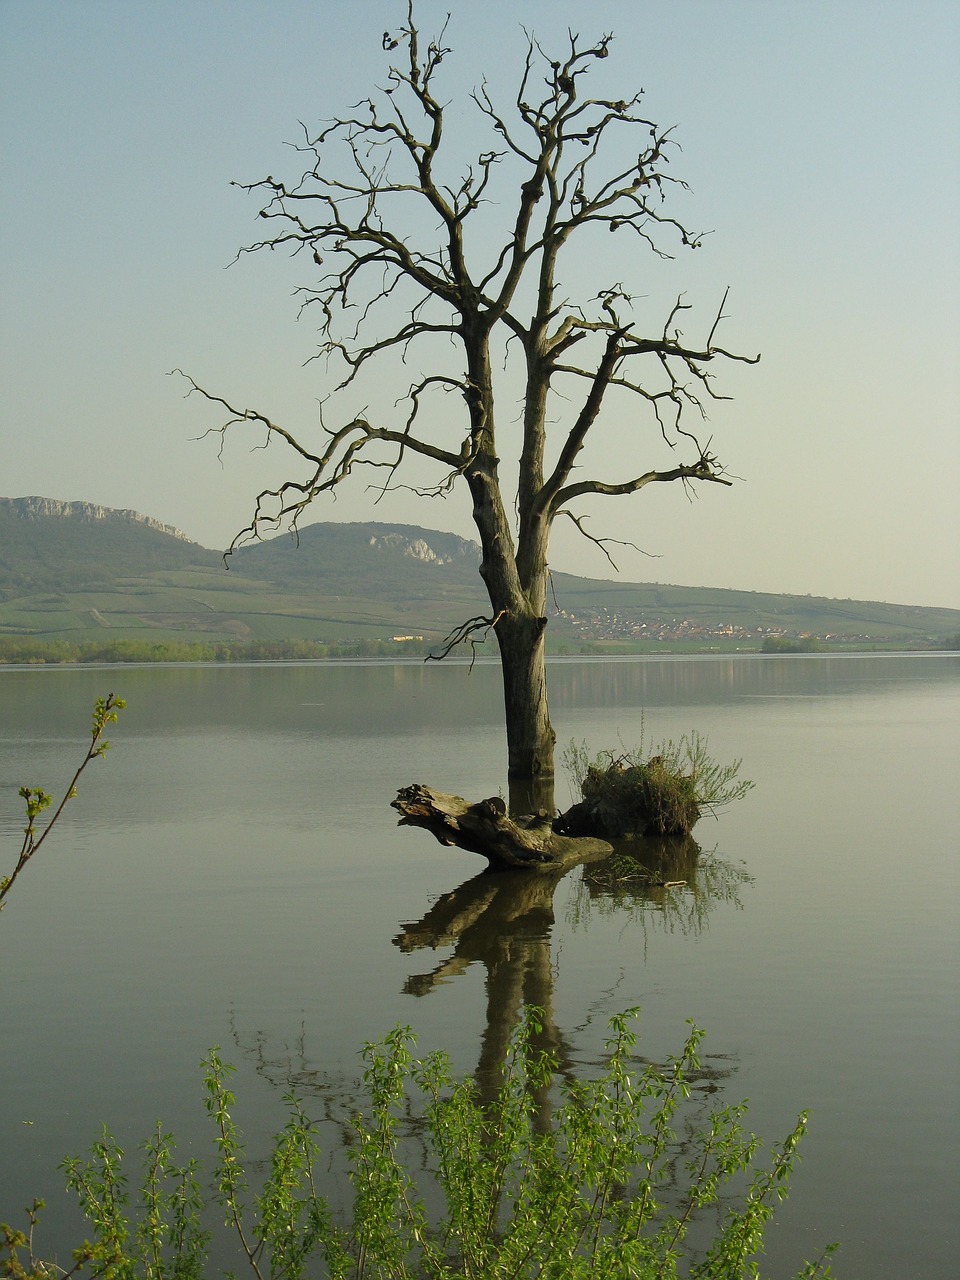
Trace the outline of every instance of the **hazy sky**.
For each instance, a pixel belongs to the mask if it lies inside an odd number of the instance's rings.
[[[696,309],[686,334],[704,336],[726,286],[731,286],[725,344],[764,356],[758,368],[732,367],[722,385],[736,397],[710,415],[715,450],[741,480],[732,490],[706,485],[692,504],[677,485],[651,487],[631,500],[591,507],[591,531],[637,542],[657,560],[626,551],[617,557],[624,578],[960,607],[960,74],[960,4],[952,0],[594,0],[420,1],[416,12],[427,32],[452,8],[443,83],[457,127],[471,128],[467,93],[483,74],[507,98],[524,50],[523,23],[547,45],[561,48],[568,25],[592,38],[613,30],[617,42],[593,80],[594,91],[616,99],[643,87],[649,116],[675,126],[683,149],[671,166],[693,189],[676,209],[689,225],[713,231],[702,251],[681,253],[666,271],[634,248],[589,264],[589,283],[623,280],[637,294],[685,293]],[[263,254],[226,269],[238,247],[258,237],[257,201],[228,184],[299,171],[293,151],[298,119],[313,124],[369,93],[385,72],[380,33],[399,24],[401,4],[374,0],[345,4],[300,0],[0,0],[0,110],[3,144],[0,207],[0,495],[46,495],[138,509],[219,548],[249,519],[254,492],[285,474],[280,451],[251,452],[252,439],[234,441],[219,464],[215,442],[195,440],[214,420],[167,372],[178,365],[235,403],[255,406],[310,440],[328,375],[309,358],[316,338],[311,321],[296,322],[295,287],[312,281],[310,261]],[[473,536],[465,490],[440,503],[391,494],[377,506],[359,484],[308,518],[414,522]],[[554,536],[553,567],[606,578],[610,566],[569,527]],[[613,424],[603,440],[604,476],[615,479],[618,456],[644,459],[645,440]]]

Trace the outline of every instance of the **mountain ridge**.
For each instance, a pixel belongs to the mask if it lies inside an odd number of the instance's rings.
[[[69,501],[36,496],[27,496],[19,498],[0,498],[0,506],[9,510],[14,516],[27,520],[35,520],[47,518],[84,520],[89,521],[114,519],[143,525],[157,530],[185,542],[192,542],[181,530],[131,509],[115,509],[84,501]]]
[[[422,526],[369,522],[322,522],[237,549],[224,566],[222,554],[189,540],[180,530],[138,512],[48,498],[0,498],[0,636],[29,652],[30,645],[112,639],[147,644],[177,641],[236,644],[289,641],[336,646],[357,641],[435,645],[460,621],[486,612],[478,543]],[[930,647],[960,633],[960,610],[781,594],[585,578],[558,572],[553,574],[548,642],[554,651],[717,651],[753,651],[778,641],[818,637],[831,647]]]

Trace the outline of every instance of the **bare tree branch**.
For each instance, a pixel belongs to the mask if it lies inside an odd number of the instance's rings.
[[[314,468],[307,480],[288,480],[276,489],[264,489],[257,496],[252,521],[233,538],[227,553],[228,557],[239,545],[261,536],[261,526],[274,529],[284,525],[294,531],[304,509],[321,493],[331,491],[346,480],[357,464],[387,467],[392,475],[406,448],[445,465],[458,475],[469,464],[470,456],[466,441],[459,456],[416,437],[409,431],[374,426],[361,416],[335,431],[327,431],[329,442],[323,454],[315,454],[303,448],[290,432],[257,410],[238,410],[223,398],[209,393],[181,370],[175,369],[190,385],[187,395],[197,394],[224,407],[231,416],[219,427],[209,429],[204,435],[220,435],[222,451],[225,433],[239,423],[258,423],[266,432],[265,446],[275,437],[280,438]],[[373,441],[398,445],[401,454],[394,462],[363,457],[363,452]]]
[[[501,104],[485,81],[468,96],[487,134],[471,153],[457,154],[447,134],[447,25],[431,42],[422,37],[409,0],[404,23],[381,40],[387,59],[382,88],[315,128],[301,124],[299,175],[240,185],[261,196],[268,234],[240,252],[285,249],[317,269],[299,292],[301,316],[319,317],[316,355],[328,363],[332,390],[321,398],[320,443],[313,447],[257,410],[239,410],[186,375],[189,387],[223,412],[223,422],[206,433],[220,440],[249,425],[290,448],[298,471],[278,486],[258,493],[250,522],[230,547],[286,522],[294,529],[312,500],[337,490],[361,465],[379,471],[378,498],[401,487],[401,470],[412,454],[441,468],[438,482],[413,485],[415,492],[437,496],[466,484],[483,553],[480,571],[491,603],[490,616],[471,618],[449,636],[443,652],[495,629],[503,660],[512,771],[553,767],[542,667],[549,536],[553,518],[564,513],[610,559],[605,540],[588,536],[571,505],[584,496],[633,494],[651,483],[731,484],[723,465],[696,431],[711,405],[725,398],[714,385],[713,367],[726,362],[756,363],[716,342],[730,292],[726,291],[701,347],[685,340],[679,324],[689,309],[681,294],[652,335],[641,328],[629,282],[608,282],[582,304],[560,295],[563,268],[595,249],[597,232],[630,236],[658,258],[701,244],[704,234],[687,228],[670,203],[687,185],[669,169],[677,149],[671,128],[662,129],[645,114],[642,89],[620,95],[586,92],[587,79],[609,55],[612,35],[586,42],[571,31],[556,57],[528,32],[514,96]],[[573,478],[582,450],[625,403],[632,404],[631,440],[646,426],[682,460],[670,468],[646,467],[620,478]],[[522,377],[520,447],[511,460],[516,491],[505,491],[496,417],[501,398],[516,403],[515,366]],[[393,403],[357,411],[357,400],[396,380],[400,361],[408,391]],[[439,414],[431,396],[438,389],[448,394]],[[328,429],[323,414],[340,418]]]
[[[465,621],[450,631],[441,643],[440,652],[428,654],[426,661],[440,661],[447,657],[458,646],[463,643],[469,643],[471,647],[471,670],[475,661],[478,647],[486,641],[490,632],[504,615],[504,610],[495,617],[476,616]]]
[[[681,481],[686,484],[691,481],[710,482],[730,487],[733,482],[724,475],[715,457],[706,453],[696,464],[684,465],[665,471],[652,470],[622,482],[614,483],[597,480],[584,480],[565,487],[556,494],[552,507],[554,515],[559,513],[567,503],[585,495],[623,496],[637,492],[651,483],[666,483]]]
[[[578,517],[568,510],[560,510],[555,514],[567,516],[576,527],[581,535],[601,551],[615,571],[619,573],[619,568],[607,549],[608,545],[618,545],[632,549],[649,558],[659,558],[658,554],[649,552],[630,541],[604,537],[598,537],[588,532],[584,527],[584,521],[586,517]]]

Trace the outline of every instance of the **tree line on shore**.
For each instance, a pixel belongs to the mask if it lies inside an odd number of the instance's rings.
[[[149,663],[204,662],[295,661],[325,659],[425,657],[430,650],[430,644],[420,640],[359,639],[333,643],[303,639],[224,642],[111,640],[107,641],[95,640],[78,642],[0,637],[0,663],[23,665],[42,665],[64,663]]]

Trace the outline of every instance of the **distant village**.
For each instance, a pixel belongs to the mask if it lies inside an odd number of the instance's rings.
[[[559,615],[583,641],[601,642],[646,641],[665,644],[680,642],[692,643],[735,642],[749,644],[751,648],[763,647],[772,650],[800,645],[811,649],[818,642],[834,645],[858,645],[884,643],[890,637],[874,634],[833,632],[818,636],[808,633],[791,634],[782,626],[759,626],[751,628],[728,622],[707,623],[680,617],[646,619],[603,609],[589,614],[561,610]]]

